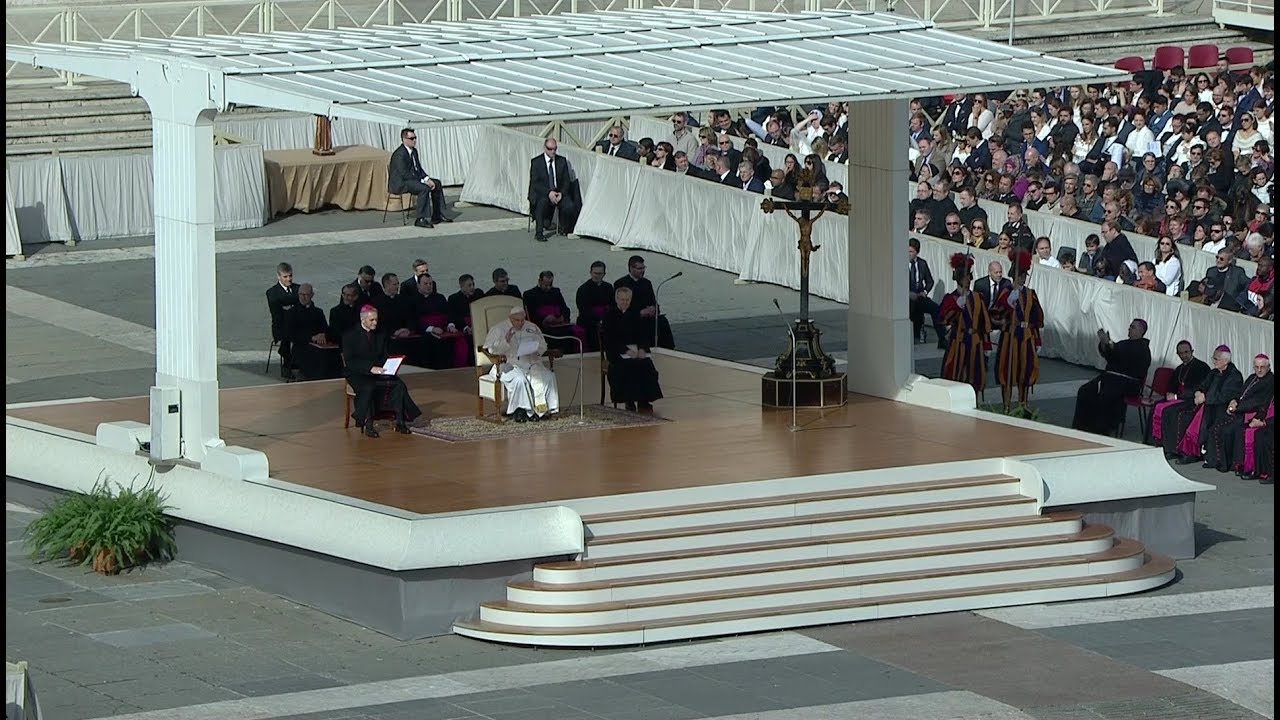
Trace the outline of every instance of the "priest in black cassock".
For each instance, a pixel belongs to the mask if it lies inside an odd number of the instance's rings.
[[[595,351],[599,349],[599,326],[605,315],[612,306],[614,297],[614,287],[604,280],[606,272],[605,262],[595,261],[590,265],[590,276],[576,291],[575,302],[578,312],[576,323],[582,329],[585,339],[585,346],[588,351]]]
[[[328,331],[328,338],[330,342],[340,345],[347,332],[359,325],[359,302],[361,295],[360,289],[355,283],[343,286],[340,293],[340,302],[329,310]]]
[[[652,284],[645,276],[646,268],[643,256],[636,255],[630,257],[628,261],[628,274],[621,277],[614,282],[614,290],[625,287],[633,291],[631,306],[638,310],[641,332],[647,333],[649,337],[656,337],[656,327],[658,312],[656,294]]]
[[[577,335],[583,331],[571,322],[570,309],[560,289],[554,286],[554,273],[548,269],[539,273],[538,284],[524,293],[522,298],[529,317],[542,330],[544,335],[559,336],[563,338],[576,337],[585,344],[585,335]],[[579,349],[578,343],[568,339],[547,339],[548,345],[564,353],[577,353]]]
[[[346,377],[355,393],[353,419],[366,437],[375,438],[380,436],[372,421],[378,408],[395,414],[395,432],[406,434],[411,432],[408,424],[421,415],[421,411],[412,400],[404,383],[398,376],[383,374],[383,367],[388,357],[389,335],[379,331],[378,310],[371,305],[365,305],[360,309],[358,326],[348,331],[343,337],[342,348]]]
[[[289,336],[293,344],[293,362],[300,380],[309,380],[335,378],[340,374],[338,349],[328,338],[328,325],[324,312],[313,304],[314,290],[312,284],[304,283],[299,286],[297,294],[297,303],[287,311],[285,321]]]
[[[613,404],[624,403],[628,410],[652,410],[652,402],[663,397],[659,384],[659,374],[649,354],[654,338],[648,334],[637,307],[633,304],[633,290],[623,287],[615,290],[615,306],[608,311],[602,323],[603,339],[608,360],[608,378]]]
[[[462,274],[458,280],[459,290],[448,297],[448,309],[450,321],[469,338],[472,334],[472,322],[470,306],[473,301],[485,297],[485,293],[478,290],[473,276],[469,274]]]
[[[1112,341],[1107,331],[1100,329],[1098,350],[1106,362],[1105,371],[1081,387],[1077,395],[1072,425],[1074,429],[1110,436],[1118,429],[1125,410],[1124,400],[1126,396],[1140,394],[1151,363],[1149,341],[1145,336],[1149,325],[1143,319],[1135,319],[1128,325],[1128,338],[1117,343]]]
[[[1227,472],[1236,464],[1243,464],[1245,417],[1264,416],[1269,405],[1274,402],[1275,385],[1269,357],[1260,353],[1253,360],[1253,372],[1245,379],[1238,394],[1228,402],[1226,409],[1212,424],[1204,427],[1202,434],[1205,451],[1204,468]]]
[[[1220,344],[1211,355],[1212,366],[1210,371],[1193,391],[1191,401],[1184,405],[1165,411],[1165,427],[1162,440],[1167,459],[1176,459],[1179,464],[1193,463],[1199,455],[1199,450],[1204,432],[1221,417],[1230,401],[1238,396],[1243,385],[1242,375],[1233,362],[1230,347]],[[1180,448],[1189,433],[1194,441],[1195,455],[1184,454]],[[1199,423],[1194,422],[1198,411],[1200,415]]]

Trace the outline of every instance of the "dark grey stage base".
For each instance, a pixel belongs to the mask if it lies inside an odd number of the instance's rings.
[[[178,521],[175,530],[179,559],[402,640],[409,640],[451,633],[454,621],[474,618],[482,602],[504,599],[507,581],[531,578],[533,563],[563,560],[568,556],[477,565],[396,572],[194,523]],[[40,510],[58,499],[63,492],[6,476],[6,499]]]
[[[1086,523],[1106,525],[1115,531],[1116,536],[1135,539],[1143,544],[1148,551],[1179,559],[1193,559],[1197,552],[1194,524],[1196,493],[1184,493],[1171,495],[1116,500],[1068,506],[1044,506],[1043,512],[1071,510],[1083,513]]]

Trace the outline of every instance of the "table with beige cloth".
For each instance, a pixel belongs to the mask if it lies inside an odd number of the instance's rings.
[[[390,152],[366,144],[334,147],[334,154],[327,156],[314,155],[310,149],[268,151],[263,153],[265,163],[270,205],[273,216],[293,210],[312,212],[331,205],[347,210],[383,210],[386,206]],[[399,196],[391,196],[391,210],[396,211],[401,208]]]

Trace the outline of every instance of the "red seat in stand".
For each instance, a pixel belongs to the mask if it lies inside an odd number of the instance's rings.
[[[1140,394],[1124,397],[1125,407],[1137,407],[1139,420],[1144,443],[1150,443],[1151,419],[1156,404],[1165,399],[1166,394],[1174,390],[1173,383],[1175,376],[1175,369],[1168,367],[1160,367],[1155,372],[1150,386],[1144,387]],[[1125,419],[1123,415],[1116,437],[1122,437],[1125,424]]]
[[[1145,63],[1144,59],[1138,56],[1129,56],[1118,59],[1113,65],[1117,69],[1132,73],[1137,73],[1145,71]]]
[[[1225,50],[1225,57],[1230,65],[1252,65],[1254,62],[1254,53],[1253,49],[1246,47],[1232,47]]]
[[[1179,67],[1183,66],[1185,57],[1184,51],[1181,47],[1173,46],[1163,46],[1157,48],[1153,60],[1153,68],[1157,70],[1167,71],[1175,67]]]
[[[1210,68],[1215,66],[1219,58],[1219,54],[1217,46],[1212,44],[1204,44],[1190,46],[1188,53],[1187,68],[1189,69]]]

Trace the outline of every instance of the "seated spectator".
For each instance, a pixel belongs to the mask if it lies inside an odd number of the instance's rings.
[[[683,112],[677,112],[671,116],[670,120],[672,124],[672,135],[666,140],[673,150],[672,154],[678,151],[688,155],[696,152],[699,144],[693,130],[688,127],[688,115]]]
[[[1014,248],[1012,236],[1007,232],[1002,231],[997,237],[995,246],[993,250],[1007,256]]]
[[[312,284],[304,283],[298,287],[297,302],[287,312],[286,321],[289,337],[293,345],[293,360],[298,380],[312,380],[334,378],[340,375],[338,347],[328,339],[328,325],[324,312],[313,304],[314,290]]]
[[[1249,280],[1243,269],[1237,265],[1231,253],[1224,249],[1216,255],[1214,266],[1207,269],[1203,280],[1194,288],[1189,288],[1189,298],[1206,305],[1214,306],[1227,310],[1237,312],[1242,309],[1237,299],[1248,290]]]
[[[963,244],[965,243],[965,235],[962,231],[962,225],[960,217],[957,213],[949,213],[945,220],[945,230],[942,239]]]
[[[913,223],[911,228],[911,232],[922,234],[928,234],[928,231],[931,219],[931,215],[929,211],[921,209],[915,212],[913,218]]]
[[[972,247],[984,249],[989,249],[995,247],[997,241],[989,234],[987,223],[985,217],[975,217],[967,228],[966,238],[965,243]]]
[[[1091,276],[1096,276],[1097,272],[1097,264],[1101,257],[1101,240],[1099,236],[1091,233],[1085,238],[1084,251],[1080,257],[1076,267],[1078,271]]]
[[[1257,274],[1249,284],[1245,297],[1241,303],[1245,313],[1257,317],[1263,316],[1267,303],[1267,298],[1273,291],[1275,278],[1272,257],[1263,255],[1257,262]]]
[[[332,343],[341,344],[343,338],[348,331],[359,324],[359,314],[358,305],[361,295],[359,287],[353,283],[343,286],[340,293],[340,302],[329,311],[328,322],[328,340]]]
[[[764,193],[764,186],[762,181],[754,175],[754,168],[750,162],[744,160],[738,167],[738,178],[742,189],[752,192],[762,194]]]
[[[364,305],[359,312],[359,325],[347,331],[341,344],[347,379],[355,393],[353,419],[366,437],[375,438],[380,435],[371,421],[379,403],[379,396],[384,397],[383,407],[395,414],[395,431],[406,435],[411,432],[408,424],[420,416],[421,412],[412,400],[402,379],[395,375],[385,375],[382,370],[389,354],[389,335],[378,328],[378,311],[371,305]]]
[[[1266,244],[1262,235],[1256,232],[1248,234],[1245,238],[1243,245],[1243,250],[1247,260],[1256,263],[1266,256]]]
[[[1156,276],[1166,289],[1166,295],[1175,296],[1180,294],[1183,283],[1181,259],[1176,244],[1169,236],[1161,236],[1157,241],[1157,246],[1154,267]]]
[[[599,350],[599,328],[614,299],[614,287],[604,280],[606,273],[606,264],[600,261],[594,261],[589,268],[589,278],[576,290],[575,301],[578,313],[576,324],[582,329],[586,350],[593,351]]]
[[[717,167],[715,181],[721,184],[736,188],[742,188],[740,177],[732,172],[729,157],[722,155],[716,158]]]
[[[675,172],[689,177],[705,179],[709,177],[705,170],[690,162],[688,155],[682,151],[676,151],[674,156],[675,162]]]
[[[1058,184],[1052,180],[1045,180],[1043,188],[1043,194],[1045,202],[1040,206],[1039,211],[1048,214],[1062,214],[1060,209],[1062,197]]]
[[[280,356],[280,366],[281,378],[287,380],[292,379],[292,340],[289,334],[286,319],[289,310],[296,305],[300,286],[292,282],[293,270],[289,264],[281,262],[276,269],[277,283],[267,289],[266,294],[271,324],[272,340],[278,343],[278,352]]]
[[[1007,203],[1007,221],[1001,231],[1012,238],[1014,246],[1029,252],[1033,251],[1035,244],[1035,237],[1024,217],[1024,210],[1017,201]]]
[[[645,165],[651,165],[656,155],[655,148],[655,144],[652,138],[645,137],[640,139],[637,143],[638,162]]]
[[[1150,341],[1146,338],[1147,324],[1143,319],[1135,319],[1129,325],[1127,339],[1114,343],[1105,329],[1098,329],[1098,350],[1106,362],[1106,368],[1102,373],[1081,387],[1077,394],[1072,427],[1078,430],[1105,435],[1115,434],[1125,413],[1124,397],[1138,393],[1144,384],[1151,361]]]
[[[988,218],[987,212],[979,205],[976,193],[971,187],[964,186],[962,182],[958,193],[959,205],[957,211],[964,227],[972,228],[975,219],[981,219],[985,229]]]
[[[1166,457],[1170,459],[1177,458],[1178,464],[1190,464],[1203,454],[1202,439],[1210,427],[1225,415],[1228,403],[1238,397],[1243,387],[1243,377],[1232,361],[1231,351],[1228,346],[1220,345],[1212,355],[1212,368],[1193,393],[1191,403],[1175,408],[1166,409],[1164,415],[1164,429],[1162,441]]]
[[[358,271],[357,278],[353,281],[360,291],[360,304],[371,304],[376,297],[382,294],[383,290],[382,286],[376,281],[376,271],[371,265],[364,265]]]
[[[578,337],[585,348],[586,334],[584,330],[571,323],[570,309],[560,289],[554,286],[554,273],[548,269],[539,273],[537,285],[524,293],[523,300],[529,317],[546,335]],[[564,353],[575,353],[579,351],[578,344],[568,339],[548,339],[549,346]]]
[[[609,129],[606,137],[596,144],[595,150],[604,154],[628,160],[637,160],[639,156],[638,148],[635,144],[625,139],[625,130],[618,124]]]
[[[1136,253],[1128,239],[1114,222],[1104,220],[1100,229],[1101,238],[1105,241],[1102,251],[1109,261],[1112,267],[1118,268],[1126,262],[1131,262],[1136,266],[1138,259]]]
[[[533,215],[535,230],[535,240],[545,242],[548,234],[555,234],[556,227],[552,222],[552,215],[558,212],[560,226],[567,234],[576,220],[577,210],[570,193],[571,171],[567,160],[557,154],[558,144],[554,138],[547,138],[544,142],[544,153],[531,159],[530,164],[528,199]]]
[[[1245,379],[1238,395],[1229,401],[1225,410],[1211,425],[1205,426],[1202,433],[1205,461],[1202,467],[1227,473],[1243,454],[1245,423],[1265,411],[1274,401],[1275,384],[1269,357],[1260,353],[1253,360],[1253,372]]]
[[[1136,278],[1133,284],[1135,288],[1165,293],[1167,289],[1164,283],[1160,281],[1156,274],[1155,264],[1149,261],[1145,261],[1138,264],[1136,274]]]
[[[1069,248],[1061,248],[1056,256],[1061,269],[1068,272],[1076,272],[1075,252]]]
[[[1112,201],[1104,204],[1103,216],[1105,220],[1114,221],[1122,232],[1129,232],[1135,230],[1135,226],[1132,220],[1131,220],[1122,213],[1120,206],[1117,202]]]
[[[653,158],[649,164],[653,167],[665,170],[672,171],[676,170],[676,165],[674,156],[675,151],[672,145],[665,141],[660,141],[655,144]]]
[[[645,323],[632,303],[633,293],[629,287],[620,287],[615,292],[614,306],[610,308],[603,321],[603,335],[608,363],[608,379],[613,404],[624,403],[627,410],[652,410],[652,402],[663,397],[656,368],[649,354],[654,339],[646,332]]]
[[[1209,223],[1208,233],[1198,245],[1200,250],[1214,255],[1227,248],[1227,237],[1224,224],[1219,221]],[[1177,229],[1181,225],[1172,221],[1169,226],[1173,229]],[[1196,245],[1196,241],[1193,236],[1186,244]],[[1184,239],[1177,236],[1172,236],[1177,243]]]
[[[402,284],[401,293],[407,296],[413,296],[417,291],[417,287],[418,279],[424,275],[430,275],[428,262],[424,259],[419,258],[414,260],[411,266],[412,270],[412,277],[407,279]]]
[[[517,301],[512,307],[508,320],[497,323],[490,330],[482,346],[493,362],[489,375],[502,383],[506,402],[502,412],[519,423],[540,420],[558,412],[558,389],[554,374],[540,360],[548,348],[543,334],[533,323],[528,322],[523,304]]]
[[[442,183],[438,179],[429,177],[423,165],[416,146],[416,131],[411,128],[403,128],[400,133],[402,144],[391,154],[388,172],[389,177],[388,190],[395,195],[409,193],[416,196],[417,214],[414,224],[419,227],[432,228],[435,223],[452,222],[453,216],[445,214],[445,202]]]
[[[1174,371],[1174,377],[1170,389],[1163,398],[1158,398],[1153,408],[1151,434],[1153,441],[1160,442],[1168,435],[1180,435],[1185,429],[1176,427],[1177,411],[1192,403],[1193,395],[1210,372],[1209,365],[1195,357],[1192,345],[1188,340],[1181,340],[1176,347],[1176,353],[1181,363]]]
[[[435,281],[429,274],[418,278],[414,306],[414,328],[423,335],[419,345],[421,363],[414,363],[433,369],[444,369],[456,367],[468,367],[473,365],[472,346],[469,334],[460,331],[451,311],[450,300],[438,291]],[[466,319],[469,323],[469,300]]]
[[[945,331],[942,326],[938,314],[939,308],[929,295],[935,283],[927,262],[919,257],[920,241],[913,237],[908,239],[909,313],[913,328],[913,337],[916,344],[926,341],[923,327],[925,315],[929,316],[938,338],[938,348],[946,349]]]
[[[781,199],[788,200],[795,200],[795,188],[787,182],[785,172],[781,168],[774,169],[769,180],[765,182],[765,194]]]
[[[378,311],[378,331],[389,335],[388,352],[405,355],[408,363],[422,367],[428,367],[424,341],[416,326],[415,306],[416,296],[408,296],[400,293],[400,283],[397,275],[393,273],[385,273],[382,279],[383,293],[377,297],[371,305]]]
[[[1035,248],[1036,260],[1038,265],[1056,268],[1061,268],[1061,263],[1052,255],[1052,245],[1049,237],[1042,237],[1036,240]]]
[[[494,269],[492,273],[492,278],[493,286],[485,292],[485,296],[504,295],[510,296],[516,299],[522,299],[522,295],[519,289],[516,285],[510,283],[508,272],[503,268],[499,267]]]
[[[844,201],[848,201],[848,197],[843,190],[843,185],[837,181],[831,183],[828,187],[824,199],[827,203],[839,203]]]
[[[1059,202],[1057,210],[1059,215],[1063,217],[1080,220],[1086,219],[1078,208],[1077,201],[1075,195],[1064,193]]]

